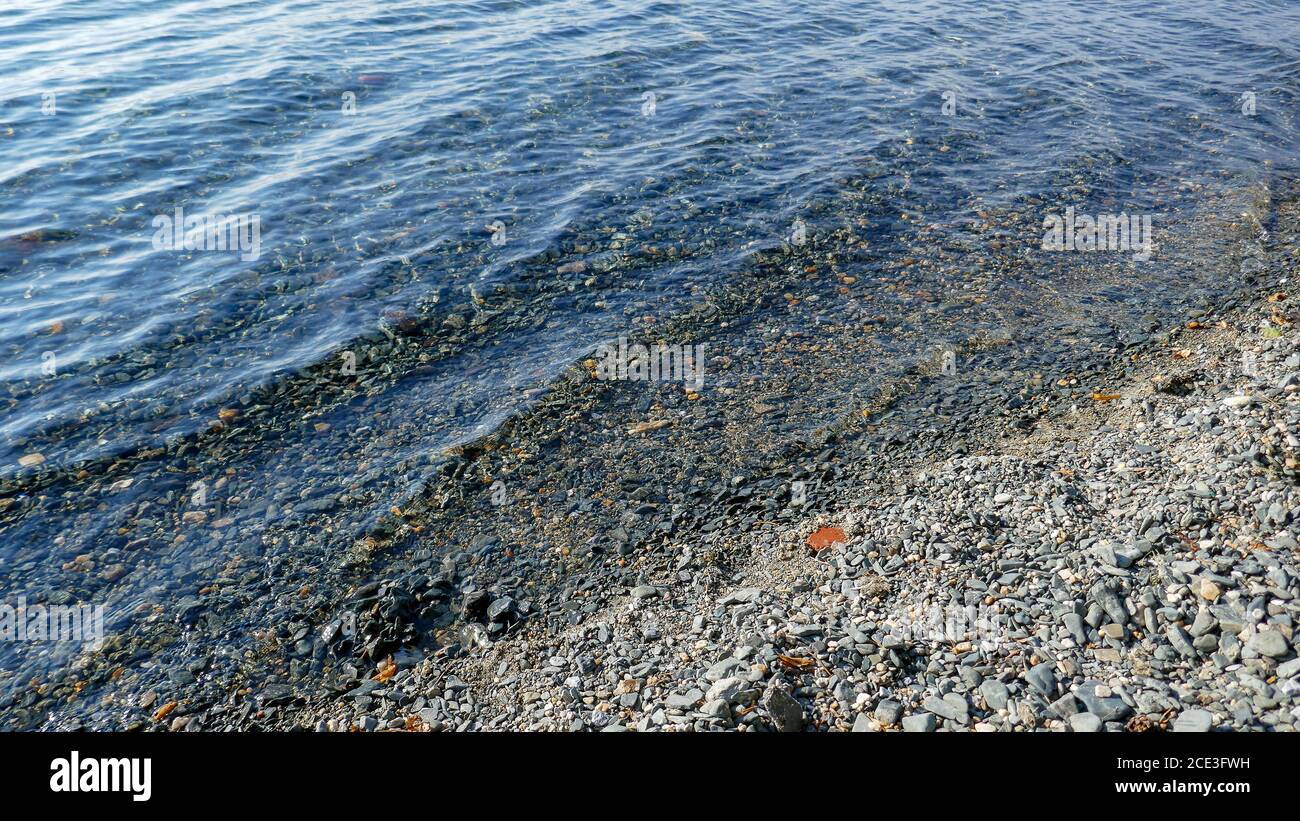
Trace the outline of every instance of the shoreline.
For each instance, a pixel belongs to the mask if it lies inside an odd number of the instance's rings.
[[[1114,389],[1075,411],[1076,400],[1050,399],[1031,425],[996,416],[984,421],[998,439],[935,465],[922,442],[896,465],[877,469],[856,497],[823,498],[823,511],[735,534],[722,527],[664,535],[662,551],[627,550],[617,535],[588,549],[609,554],[621,577],[566,577],[564,546],[552,547],[526,569],[531,578],[488,569],[493,543],[480,541],[480,556],[453,556],[461,617],[443,632],[443,647],[428,658],[402,657],[335,702],[307,711],[316,729],[716,730],[721,729],[1075,730],[1227,727],[1292,729],[1300,690],[1292,625],[1300,600],[1295,547],[1284,526],[1300,503],[1293,477],[1262,478],[1250,456],[1212,482],[1184,481],[1182,472],[1205,470],[1213,447],[1254,447],[1250,424],[1266,411],[1280,414],[1293,435],[1299,419],[1295,332],[1283,325],[1274,341],[1251,335],[1257,318],[1275,314],[1276,281],[1251,289],[1239,306],[1189,321],[1106,375]],[[1242,346],[1256,348],[1260,377],[1250,388],[1265,400],[1231,408]],[[1266,507],[1260,526],[1230,538],[1216,531],[1219,499],[1246,518]],[[1222,416],[1213,440],[1156,420],[1206,411]],[[848,542],[813,554],[806,539],[825,526],[844,528]],[[976,607],[969,638],[953,640],[953,604],[959,613]],[[1269,441],[1271,468],[1286,471],[1286,436]],[[562,590],[555,600],[535,601],[529,580]],[[926,611],[942,601],[946,617],[938,637]],[[897,450],[886,437],[863,455],[864,461]],[[1162,500],[1163,516],[1143,510],[1144,493]]]
[[[222,630],[215,605],[191,621],[151,620],[133,642],[112,642],[103,660],[90,660],[102,682],[151,635],[173,643],[148,677],[133,673],[103,696],[97,726],[133,729],[545,729],[790,727],[869,728],[881,700],[893,702],[923,730],[946,696],[962,695],[971,722],[989,724],[983,682],[1000,681],[1017,699],[1013,727],[1069,721],[1062,698],[1032,698],[1022,671],[973,661],[946,641],[895,644],[889,632],[934,634],[934,627],[889,625],[888,615],[913,607],[921,617],[938,598],[927,579],[950,574],[960,610],[976,607],[971,623],[998,621],[997,602],[1031,600],[998,591],[1008,573],[1020,584],[1052,575],[1036,564],[1094,555],[1094,542],[1063,556],[1031,552],[1007,532],[1036,522],[1014,502],[1018,488],[1049,481],[1027,451],[1058,448],[1084,420],[1119,417],[1133,409],[1135,387],[1190,333],[1208,341],[1231,329],[1181,327],[1127,343],[1078,343],[1087,354],[1043,374],[980,371],[1005,340],[978,327],[960,351],[960,375],[945,379],[937,356],[923,358],[849,416],[827,413],[795,382],[811,373],[831,374],[852,385],[875,340],[827,329],[829,343],[796,329],[763,348],[768,366],[797,355],[800,363],[756,385],[753,372],[714,353],[719,396],[736,397],[725,409],[692,399],[681,385],[661,383],[644,390],[598,380],[577,364],[532,409],[491,434],[439,459],[439,474],[421,498],[360,539],[337,538],[270,590],[284,618],[271,620],[255,651],[243,648],[220,675],[211,657],[176,668],[169,660],[193,658],[179,624]],[[761,323],[747,326],[742,306],[753,297],[740,286],[665,324],[661,338],[698,343],[698,331],[725,316],[740,340],[766,341]],[[1007,503],[958,494],[935,519],[935,535],[911,529],[937,479],[918,482],[912,474],[939,464],[940,488],[1006,484]],[[1278,287],[1247,276],[1214,317],[1245,316]],[[1083,639],[1117,652],[1146,640],[1140,621],[1109,639],[1088,621],[1095,600],[1083,599]],[[1004,625],[989,642],[1031,646],[1068,661],[1070,654]],[[849,543],[811,555],[805,540],[821,527],[842,527]],[[810,435],[791,434],[781,402],[827,420]],[[787,293],[791,311],[818,318],[817,301]],[[1287,201],[1280,219],[1293,252],[1295,202]],[[83,727],[80,718],[54,713],[46,728]],[[1095,432],[1077,447],[1119,447]],[[1093,563],[1065,569],[1082,579],[1097,571]],[[1128,616],[1177,608],[1164,607],[1126,606]],[[928,671],[946,652],[963,663]],[[970,605],[967,578],[986,586]],[[938,677],[913,693],[904,680]],[[1285,566],[1294,602],[1294,554]],[[987,539],[997,550],[963,554]],[[288,595],[301,578],[305,602]],[[981,464],[991,454],[1012,467]]]

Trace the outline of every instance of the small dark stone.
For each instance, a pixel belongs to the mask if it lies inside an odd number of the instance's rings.
[[[464,594],[462,601],[462,608],[465,619],[476,619],[482,617],[486,612],[490,599],[489,595],[484,591],[471,591]]]
[[[263,707],[267,707],[277,705],[286,704],[292,701],[294,697],[291,689],[288,685],[281,683],[274,683],[267,686],[258,697]]]
[[[517,609],[515,600],[507,596],[503,596],[491,602],[487,609],[487,617],[490,622],[505,622],[514,618]]]
[[[198,599],[191,597],[187,597],[179,603],[178,608],[177,621],[182,624],[192,624],[198,619],[205,606]]]

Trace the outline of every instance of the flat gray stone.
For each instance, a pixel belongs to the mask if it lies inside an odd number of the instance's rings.
[[[803,729],[804,721],[803,708],[795,698],[782,688],[774,687],[768,691],[765,697],[765,706],[777,730],[781,732],[799,732]]]
[[[1192,645],[1188,636],[1177,624],[1170,624],[1167,629],[1166,634],[1171,644],[1177,652],[1186,657],[1195,657],[1198,653]]]
[[[923,708],[945,719],[965,724],[968,719],[967,706],[963,698],[955,694],[949,694],[941,698],[930,696],[923,700]]]
[[[1219,625],[1207,607],[1201,607],[1193,623],[1189,629],[1189,632],[1192,637],[1201,637],[1212,631]]]
[[[1081,712],[1070,716],[1068,720],[1073,731],[1079,733],[1096,733],[1102,730],[1103,722],[1099,717],[1089,712]]]
[[[792,623],[788,628],[788,632],[792,635],[798,637],[806,637],[815,635],[819,635],[824,632],[824,628],[820,625],[805,623]]]
[[[1066,719],[1079,712],[1079,704],[1074,695],[1067,693],[1049,706],[1053,713],[1061,718]]]
[[[880,646],[887,650],[899,650],[906,648],[906,643],[903,638],[892,633],[887,633],[881,639]]]
[[[715,682],[706,693],[706,700],[712,702],[720,699],[731,703],[746,688],[747,682],[739,677],[728,677]]]
[[[921,713],[908,716],[902,719],[902,726],[905,732],[934,732],[937,723],[935,715],[928,713]]]
[[[1279,631],[1271,630],[1261,630],[1254,633],[1247,642],[1247,646],[1261,655],[1276,658],[1282,658],[1289,654],[1291,649],[1286,639]]]
[[[757,588],[740,588],[729,593],[720,600],[720,604],[725,605],[755,602],[761,595],[761,591]]]
[[[1172,728],[1172,732],[1196,732],[1201,733],[1210,731],[1212,724],[1212,714],[1207,711],[1199,709],[1192,709],[1182,712],[1175,721]]]
[[[1100,682],[1089,680],[1080,685],[1075,693],[1075,697],[1084,704],[1088,713],[1095,715],[1103,722],[1119,721],[1127,717],[1131,712],[1131,708],[1120,698],[1112,694],[1099,696],[1099,692],[1105,693],[1104,685]]]
[[[716,682],[735,675],[748,665],[742,660],[735,658],[727,658],[712,665],[705,673],[705,679],[710,682]]]
[[[1052,663],[1044,662],[1035,666],[1025,673],[1025,678],[1028,683],[1044,696],[1050,697],[1055,694],[1056,684],[1056,678]]]
[[[1006,709],[1009,698],[1009,691],[1005,684],[995,679],[987,679],[980,686],[980,692],[989,708],[994,711]]]
[[[1063,622],[1069,632],[1074,640],[1080,646],[1087,644],[1087,632],[1082,617],[1076,613],[1072,612],[1067,612],[1063,618]]]
[[[700,702],[704,697],[704,693],[697,688],[693,688],[685,694],[672,694],[667,697],[666,701],[666,705],[670,708],[681,710],[690,709]]]
[[[888,725],[898,724],[903,708],[902,704],[893,700],[886,699],[879,702],[875,709],[875,717],[881,724]]]

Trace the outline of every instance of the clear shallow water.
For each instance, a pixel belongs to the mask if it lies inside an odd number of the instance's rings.
[[[242,524],[271,518],[265,511],[344,495],[362,511],[391,503],[392,489],[366,490],[380,476],[412,488],[427,478],[428,455],[484,432],[526,403],[537,388],[649,307],[667,313],[741,270],[755,250],[778,248],[797,218],[824,234],[853,216],[843,181],[862,180],[893,202],[862,206],[874,252],[888,256],[904,209],[925,212],[932,243],[960,248],[974,214],[1073,191],[1082,204],[1159,210],[1187,183],[1240,187],[1295,170],[1300,9],[1285,3],[1174,3],[1094,9],[1057,3],[821,2],[817,3],[467,2],[79,2],[12,2],[0,15],[0,67],[5,78],[0,133],[0,473],[11,499],[29,496],[27,482],[116,459],[206,430],[223,408],[239,408],[251,432],[246,449],[216,454],[229,487],[209,519],[236,519],[114,579],[77,588],[126,614],[140,599],[127,585],[134,573],[171,588],[189,581],[193,564],[252,537]],[[80,509],[55,503],[0,523],[0,557],[12,569],[3,592],[66,584],[40,558],[128,546],[127,525],[221,478],[186,470],[164,483],[150,478]],[[154,217],[185,212],[257,215],[261,256],[155,249]],[[286,384],[336,367],[344,350],[359,354],[362,374],[397,369],[382,407],[314,409]],[[458,310],[470,328],[417,366],[365,352],[408,312],[440,322]],[[1255,115],[1242,114],[1243,92],[1256,93]],[[957,113],[943,113],[948,90]]]
[[[1218,170],[1257,174],[1261,158],[1286,161],[1294,139],[1297,10],[1282,3],[1193,3],[1099,12],[1029,3],[746,3],[743,11],[692,3],[404,2],[115,3],[24,3],[4,14],[0,43],[6,86],[0,186],[7,206],[0,218],[0,377],[14,397],[0,425],[0,472],[13,473],[25,437],[54,434],[38,451],[57,463],[122,452],[170,433],[191,430],[242,390],[327,358],[374,325],[384,307],[413,305],[444,287],[488,293],[494,283],[517,281],[530,259],[561,249],[565,233],[662,215],[665,197],[685,198],[730,239],[689,270],[646,269],[645,292],[664,294],[726,274],[741,246],[779,238],[816,198],[832,196],[835,178],[890,163],[872,152],[902,140],[946,139],[961,149],[962,162],[946,162],[913,181],[918,200],[951,208],[954,221],[973,200],[995,205],[1086,172],[1090,186],[1134,205],[1143,183]],[[261,224],[261,258],[249,262],[233,252],[182,253],[153,248],[153,218],[179,207],[191,214],[257,214]],[[600,337],[600,319],[582,337],[564,339],[560,359]],[[161,398],[167,409],[142,425],[130,417]],[[1242,117],[1237,97],[1256,91],[1257,116]],[[942,116],[943,92],[953,91],[958,116]],[[498,220],[506,227],[500,246],[483,227]],[[79,422],[90,408],[113,432]],[[356,116],[343,114],[347,94],[355,95]]]

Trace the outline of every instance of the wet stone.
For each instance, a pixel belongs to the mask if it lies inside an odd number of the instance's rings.
[[[494,622],[506,621],[514,617],[516,610],[516,604],[515,600],[509,597],[501,597],[491,602],[486,611],[486,615],[489,621]]]

